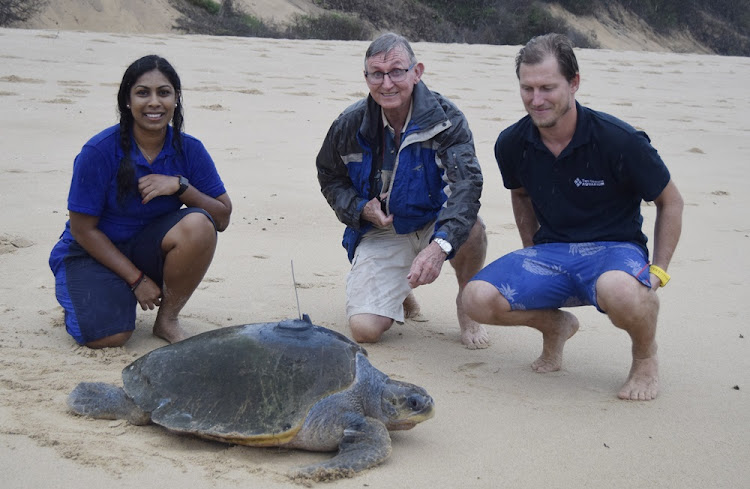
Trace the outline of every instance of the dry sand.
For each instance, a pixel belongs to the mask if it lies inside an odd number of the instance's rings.
[[[294,487],[284,474],[293,467],[328,458],[329,454],[229,446],[171,434],[157,426],[135,427],[124,422],[82,419],[66,413],[65,398],[79,380],[120,383],[120,370],[138,356],[164,344],[149,333],[154,314],[139,313],[136,333],[126,347],[95,352],[78,346],[65,333],[47,257],[66,220],[66,201],[73,159],[88,138],[115,121],[115,93],[125,67],[138,56],[154,52],[171,59],[183,79],[187,132],[201,138],[213,156],[235,205],[232,225],[222,234],[213,266],[184,312],[183,325],[192,333],[248,322],[273,321],[297,315],[289,263],[293,260],[302,308],[317,323],[345,333],[344,281],[349,266],[340,240],[343,229],[319,192],[313,161],[331,120],[366,91],[360,70],[366,43],[115,34],[0,29],[0,203],[3,213],[0,235],[0,484],[4,489],[105,487],[132,488]],[[659,292],[662,302],[659,336],[663,393],[652,403],[623,402],[614,397],[630,366],[629,339],[592,308],[578,309],[583,327],[567,346],[563,371],[540,376],[528,367],[542,346],[538,333],[522,328],[490,328],[491,348],[472,352],[460,346],[454,308],[455,278],[449,266],[435,284],[416,290],[428,322],[393,327],[381,343],[368,348],[373,364],[394,377],[422,385],[436,398],[437,416],[411,431],[393,434],[393,456],[381,466],[330,487],[602,488],[735,488],[750,487],[750,340],[748,292],[750,101],[746,96],[750,59],[715,56],[579,50],[583,80],[579,101],[620,117],[647,131],[669,166],[686,202],[684,233],[671,267],[672,282]],[[523,115],[512,66],[517,47],[420,44],[413,46],[428,70],[423,78],[428,86],[452,98],[467,113],[486,180],[481,213],[487,224],[491,259],[520,246],[507,192],[503,187],[491,150],[498,132]],[[647,231],[652,232],[654,207],[643,206]]]

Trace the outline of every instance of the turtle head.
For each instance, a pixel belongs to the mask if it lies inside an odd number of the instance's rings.
[[[431,396],[422,388],[413,384],[397,381],[389,378],[385,383],[381,398],[381,410],[383,417],[383,421],[389,430],[407,430],[412,428],[417,424],[430,418],[434,415],[434,402]]]

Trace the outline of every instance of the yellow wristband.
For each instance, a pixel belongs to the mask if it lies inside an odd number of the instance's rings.
[[[661,282],[660,287],[664,287],[671,279],[670,275],[665,271],[659,267],[655,265],[650,265],[649,269],[650,273],[655,275],[659,278]]]

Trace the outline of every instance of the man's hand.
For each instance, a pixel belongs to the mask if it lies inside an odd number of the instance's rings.
[[[372,223],[375,227],[383,229],[389,227],[393,222],[393,215],[386,215],[381,208],[381,203],[378,198],[374,198],[368,202],[363,209],[361,214],[361,218]]]
[[[417,255],[413,262],[409,273],[407,279],[411,288],[415,288],[421,285],[429,284],[435,281],[438,277],[441,271],[442,266],[447,256],[437,243],[431,242],[428,246]]]
[[[146,204],[155,197],[172,195],[179,190],[179,177],[167,175],[155,174],[149,174],[138,179],[138,189],[142,198],[142,203]]]

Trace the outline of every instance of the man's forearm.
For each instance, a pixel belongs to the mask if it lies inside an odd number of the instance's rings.
[[[512,208],[514,213],[516,223],[522,243],[522,247],[528,247],[533,245],[533,237],[539,228],[539,224],[534,212],[531,200],[524,189],[513,189],[511,193]]]

